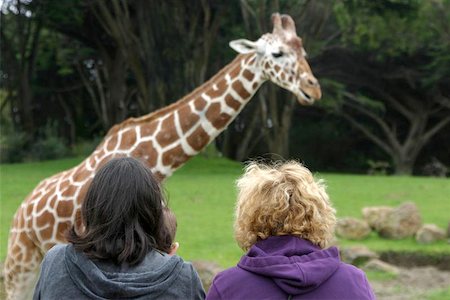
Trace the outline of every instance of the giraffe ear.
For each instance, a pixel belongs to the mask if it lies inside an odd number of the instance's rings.
[[[243,39],[237,39],[239,40],[234,40],[229,43],[229,46],[237,52],[243,54],[255,52],[259,52],[259,48],[257,43],[249,40]]]

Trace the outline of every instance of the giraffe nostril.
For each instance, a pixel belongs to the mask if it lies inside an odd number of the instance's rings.
[[[316,84],[316,81],[311,79],[308,79],[307,82],[308,84],[313,86],[314,85]]]

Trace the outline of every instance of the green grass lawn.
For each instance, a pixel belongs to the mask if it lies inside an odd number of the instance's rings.
[[[170,207],[175,211],[178,221],[177,239],[180,243],[179,254],[187,260],[214,260],[224,267],[234,265],[243,252],[234,244],[232,227],[234,204],[236,194],[234,183],[243,170],[241,164],[223,159],[207,159],[198,155],[166,181],[166,188]],[[395,177],[329,174],[316,173],[317,177],[323,178],[327,181],[328,191],[340,217],[347,216],[361,217],[361,208],[365,206],[384,205],[396,205],[405,201],[412,201],[417,204],[425,223],[434,223],[443,228],[447,226],[450,216],[450,180],[444,179],[413,177]],[[59,171],[72,167],[82,160],[74,158],[47,162],[5,165],[0,165],[0,260],[4,259],[6,253],[7,237],[13,214],[25,197],[36,185],[40,180]],[[363,243],[375,250],[381,251],[390,250],[436,252],[450,254],[450,246],[445,242],[428,245],[418,245],[411,239],[396,241],[379,239],[375,234],[363,241],[340,241],[342,245],[359,244]]]

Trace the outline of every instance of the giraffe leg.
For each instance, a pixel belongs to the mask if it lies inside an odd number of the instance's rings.
[[[5,263],[5,288],[8,300],[14,300],[31,299],[33,295],[35,285],[37,281],[42,256],[41,252],[36,245],[32,242],[24,231],[19,232],[11,232],[7,257]]]

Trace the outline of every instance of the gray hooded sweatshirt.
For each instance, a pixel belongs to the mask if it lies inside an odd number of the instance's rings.
[[[205,294],[200,279],[192,265],[183,261],[179,256],[172,256],[156,251],[150,251],[142,262],[136,266],[118,265],[101,261],[92,260],[74,249],[72,244],[66,245],[56,245],[47,253],[42,263],[40,276],[36,286],[33,298],[34,300],[41,299],[49,300],[54,299],[205,299]]]

